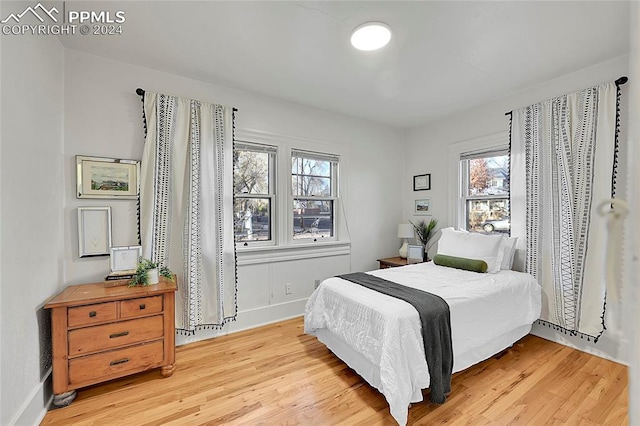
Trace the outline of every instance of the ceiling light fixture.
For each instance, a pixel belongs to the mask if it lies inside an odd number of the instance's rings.
[[[359,26],[352,32],[351,39],[351,44],[356,48],[360,50],[367,51],[375,50],[383,47],[391,40],[391,31],[389,26],[381,22],[369,22]]]

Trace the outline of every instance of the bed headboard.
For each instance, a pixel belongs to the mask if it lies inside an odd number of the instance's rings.
[[[526,271],[525,270],[526,250],[524,249],[516,249],[515,255],[514,256],[514,260],[512,268],[512,270],[522,272]]]

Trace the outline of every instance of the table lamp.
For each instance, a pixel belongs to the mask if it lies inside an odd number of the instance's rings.
[[[398,238],[402,238],[405,240],[399,250],[400,257],[405,258],[407,257],[408,243],[408,238],[414,238],[414,230],[413,225],[409,224],[399,224],[398,227]]]

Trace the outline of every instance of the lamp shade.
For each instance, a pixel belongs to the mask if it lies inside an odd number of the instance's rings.
[[[413,238],[414,236],[414,230],[413,225],[409,224],[402,224],[398,225],[398,235],[397,233],[398,238]]]

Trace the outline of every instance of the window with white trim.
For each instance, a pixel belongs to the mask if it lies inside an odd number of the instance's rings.
[[[460,158],[461,182],[462,184],[460,206],[465,229],[471,232],[498,233],[510,234],[510,169],[508,148],[499,148],[477,152],[461,153]]]
[[[291,171],[293,215],[291,235],[294,240],[310,240],[315,241],[335,239],[336,235],[335,213],[338,195],[338,175],[339,157],[335,155],[291,149]]]
[[[236,141],[234,148],[234,233],[236,242],[240,242],[246,246],[250,245],[273,244],[274,239],[275,181],[275,169],[277,148],[272,146],[241,142]]]

